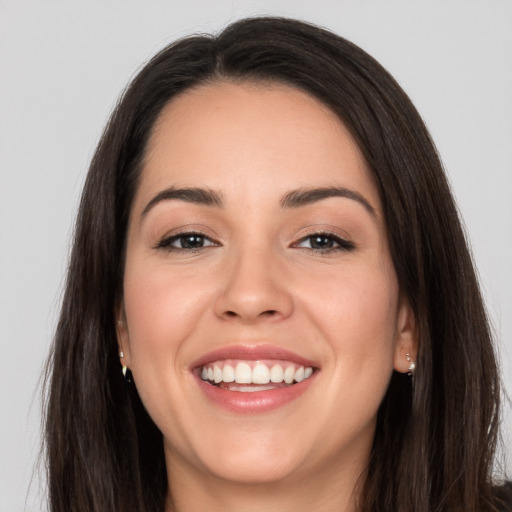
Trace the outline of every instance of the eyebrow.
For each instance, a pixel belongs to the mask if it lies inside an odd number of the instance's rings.
[[[336,187],[310,188],[305,188],[292,191],[286,194],[281,200],[281,207],[285,209],[301,207],[307,205],[332,197],[341,197],[350,199],[358,202],[371,214],[375,216],[376,215],[374,207],[360,194],[353,190],[342,187]]]
[[[162,191],[152,198],[143,210],[142,215],[143,217],[153,208],[159,203],[170,200],[178,200],[200,205],[215,207],[222,207],[222,195],[212,190],[200,188],[185,188],[171,187]]]
[[[336,187],[308,188],[304,188],[291,191],[284,195],[280,202],[281,208],[286,209],[297,208],[311,204],[332,197],[341,197],[351,199],[361,204],[370,214],[375,215],[375,210],[371,204],[360,194],[353,190],[342,187]],[[222,195],[218,192],[208,189],[194,187],[190,188],[181,188],[173,186],[160,192],[148,202],[142,213],[142,218],[153,208],[159,203],[170,200],[178,200],[204,206],[215,207],[223,207]]]

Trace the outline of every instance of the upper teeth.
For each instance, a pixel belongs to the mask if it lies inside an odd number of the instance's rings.
[[[227,383],[235,382],[239,384],[254,384],[283,383],[290,384],[294,382],[299,382],[311,376],[313,372],[313,367],[306,367],[289,362],[267,363],[252,361],[241,361],[237,362],[233,361],[221,361],[203,366],[201,373],[201,378],[216,383],[224,382]]]

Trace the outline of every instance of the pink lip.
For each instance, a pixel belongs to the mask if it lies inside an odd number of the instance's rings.
[[[215,405],[231,412],[246,414],[255,414],[272,411],[288,404],[302,395],[312,385],[319,371],[314,372],[312,376],[300,382],[287,387],[264,391],[248,392],[231,391],[214,386],[202,380],[199,374],[199,368],[214,361],[225,359],[256,360],[266,360],[273,359],[290,361],[305,366],[310,366],[318,370],[318,365],[291,352],[274,346],[264,345],[247,346],[247,344],[227,347],[213,351],[196,360],[191,366],[192,373],[199,387],[209,401]]]
[[[211,385],[197,376],[194,376],[201,390],[208,399],[216,405],[231,412],[246,414],[255,414],[272,411],[281,407],[291,402],[303,394],[312,384],[317,374],[315,371],[312,376],[299,383],[283,388],[279,388],[271,390],[254,392],[246,392],[230,391]]]
[[[290,351],[271,345],[234,345],[215,350],[206,354],[192,363],[190,368],[192,370],[218,360],[229,359],[236,359],[253,361],[269,359],[285,360],[305,366],[309,366],[317,368],[318,364],[313,361],[304,358]]]

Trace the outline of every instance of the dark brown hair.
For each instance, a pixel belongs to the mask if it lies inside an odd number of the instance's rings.
[[[146,65],[123,94],[103,134],[90,167],[80,204],[62,308],[49,367],[46,437],[50,509],[54,512],[102,511],[143,512],[163,511],[167,482],[161,435],[141,404],[134,384],[126,384],[121,374],[116,342],[115,311],[122,289],[124,246],[128,219],[148,138],[161,109],[176,95],[198,85],[219,80],[231,81],[284,83],[310,93],[334,111],[351,132],[368,162],[382,199],[392,256],[401,289],[408,298],[416,317],[419,340],[419,351],[413,391],[409,377],[395,373],[380,409],[366,482],[362,482],[361,511],[427,512],[494,511],[491,476],[499,417],[499,381],[488,322],[471,259],[452,196],[435,148],[417,111],[393,78],[375,60],[350,42],[318,27],[294,20],[275,18],[254,18],[233,23],[217,36],[190,36],[166,47]]]

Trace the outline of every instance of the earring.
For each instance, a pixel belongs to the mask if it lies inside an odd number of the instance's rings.
[[[410,364],[409,363],[408,374],[409,376],[413,376],[415,369],[415,364],[411,359],[411,357],[409,353],[406,354],[406,359]]]
[[[123,362],[122,367],[122,373],[124,378],[126,382],[131,382],[131,372],[129,373],[128,374],[129,370],[128,368]],[[122,360],[124,358],[124,354],[122,350],[119,352],[119,356]]]

